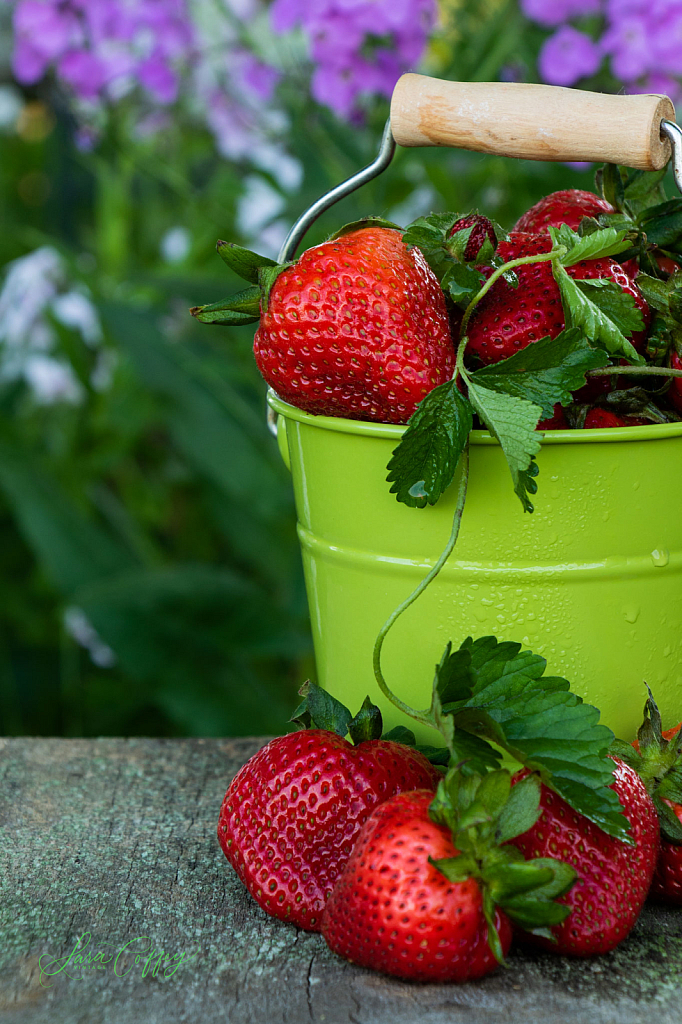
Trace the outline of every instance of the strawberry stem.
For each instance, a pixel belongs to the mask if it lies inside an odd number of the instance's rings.
[[[391,614],[381,629],[376,639],[373,654],[373,665],[376,681],[384,696],[397,708],[418,722],[434,727],[434,722],[429,709],[418,711],[410,707],[392,692],[385,679],[381,667],[381,655],[384,642],[389,631],[403,612],[409,608],[437,576],[454,549],[458,536],[465,502],[469,472],[469,453],[467,444],[460,457],[461,474],[450,536],[446,545],[434,566],[415,589]]]
[[[625,374],[629,375],[682,377],[682,370],[676,370],[671,368],[647,365],[645,366],[610,366],[598,368],[587,371],[586,377],[610,375],[618,375]]]

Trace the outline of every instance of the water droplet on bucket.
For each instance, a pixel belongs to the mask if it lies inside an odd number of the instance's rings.
[[[624,606],[622,610],[624,615],[627,622],[631,623],[635,623],[639,617],[640,611],[640,607],[633,605]]]
[[[665,547],[660,549],[655,549],[651,552],[651,556],[654,566],[661,567],[666,567],[669,563],[669,552]]]

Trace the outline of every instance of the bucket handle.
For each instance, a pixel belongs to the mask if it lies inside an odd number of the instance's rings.
[[[660,95],[610,95],[545,85],[517,83],[451,82],[408,73],[399,79],[392,96],[390,119],[386,124],[379,154],[371,164],[323,196],[298,219],[285,240],[278,257],[280,264],[291,261],[305,233],[321,213],[385,170],[391,162],[397,143],[403,146],[447,146],[524,159],[556,161],[590,161],[616,163],[643,170],[658,170],[666,165],[672,153],[677,188],[682,192],[682,130],[674,123],[675,111],[670,98]]]

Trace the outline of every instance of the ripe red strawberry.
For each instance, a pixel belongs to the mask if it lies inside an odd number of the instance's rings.
[[[494,226],[489,219],[479,214],[474,213],[457,220],[448,233],[448,237],[452,237],[456,233],[469,227],[473,227],[462,256],[465,262],[470,262],[475,260],[486,240],[489,239],[494,251],[497,241]]]
[[[626,418],[608,410],[598,407],[596,407],[588,411],[583,425],[585,429],[624,427],[642,425],[647,421],[634,417],[630,417]]]
[[[407,249],[398,230],[373,226],[356,230],[306,251],[294,265],[280,273],[271,288],[253,344],[260,373],[281,398],[306,411],[319,414],[405,424],[423,397],[434,387],[452,378],[455,356],[444,298],[436,277],[417,248]]]
[[[663,731],[661,717],[653,697],[649,691],[643,724],[639,729],[637,738],[632,745],[637,753],[633,760],[624,752],[625,756],[639,774],[658,811],[661,834],[661,846],[650,894],[668,903],[682,905],[682,786],[678,780],[682,763],[682,744],[679,737],[682,723]]]
[[[559,288],[555,281],[549,261],[521,266],[516,269],[520,285],[515,289],[503,279],[498,280],[475,308],[467,329],[469,340],[467,351],[475,354],[483,364],[495,363],[512,355],[529,344],[546,336],[555,337],[563,330],[565,323]],[[567,273],[576,280],[600,278],[610,278],[632,297],[648,323],[649,307],[641,293],[616,261],[608,258],[581,261],[567,269]],[[497,253],[505,262],[551,251],[552,242],[547,234],[530,234],[514,232],[498,245]],[[631,340],[635,348],[642,348],[647,336],[644,330],[634,334]]]
[[[510,842],[527,857],[557,857],[574,866],[578,876],[574,887],[558,901],[570,907],[572,911],[563,923],[550,928],[556,943],[533,936],[533,941],[558,954],[582,956],[608,952],[627,936],[635,923],[648,893],[655,868],[659,845],[656,811],[637,772],[615,757],[614,788],[630,823],[634,847],[608,835],[586,818],[575,811],[560,797],[543,785],[541,791],[541,815],[533,827]],[[524,769],[515,775],[513,781],[518,782],[529,773]]]
[[[554,405],[553,416],[538,422],[536,429],[544,431],[552,430],[569,429],[569,425],[564,412],[563,408],[559,402]]]
[[[478,978],[496,968],[497,962],[488,943],[488,929],[480,889],[473,877],[461,882],[450,882],[430,861],[457,856],[449,828],[434,823],[427,813],[434,794],[421,791],[396,796],[374,811],[359,836],[353,852],[327,904],[321,931],[331,949],[354,963],[403,978],[424,981],[462,982]],[[495,920],[504,955],[509,949],[513,931],[508,917],[498,907]]]
[[[272,740],[242,767],[229,786],[221,808],[217,835],[224,853],[255,900],[267,913],[311,931],[320,931],[321,913],[343,866],[349,858],[360,828],[375,807],[395,794],[415,789],[434,789],[442,775],[417,751],[393,741],[367,740],[355,746],[331,731],[309,728]]]
[[[576,232],[584,217],[596,217],[604,213],[615,213],[614,208],[607,201],[588,191],[573,189],[556,191],[541,199],[519,218],[513,230],[517,232],[545,232],[549,226],[558,227],[562,224],[566,224]]]

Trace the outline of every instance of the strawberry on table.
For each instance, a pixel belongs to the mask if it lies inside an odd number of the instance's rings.
[[[663,731],[660,713],[650,690],[644,711],[644,721],[632,746],[617,741],[614,748],[638,773],[651,796],[658,814],[661,837],[661,846],[650,894],[665,902],[682,905],[682,781],[682,723]]]
[[[242,767],[229,786],[220,811],[217,835],[224,853],[255,900],[267,913],[311,931],[319,931],[322,911],[342,868],[350,856],[361,826],[375,807],[395,794],[416,789],[434,789],[442,776],[421,753],[401,743],[368,737],[381,733],[381,713],[366,701],[356,720],[331,696],[311,687],[296,714],[300,718],[326,721],[331,728],[307,728],[272,740]],[[358,742],[354,745],[337,733],[349,729]]]
[[[546,232],[550,226],[557,227],[566,223],[572,230],[576,231],[584,217],[595,218],[604,213],[615,213],[614,207],[604,199],[588,191],[575,189],[556,191],[541,199],[519,218],[513,229],[516,232]]]
[[[565,919],[569,911],[554,899],[569,890],[576,875],[572,868],[553,857],[525,861],[514,847],[503,843],[526,829],[538,816],[540,786],[536,775],[512,790],[510,776],[506,770],[466,774],[454,766],[440,783],[436,795],[419,791],[391,798],[373,813],[361,831],[354,850],[324,911],[322,933],[331,949],[355,963],[399,977],[416,980],[462,982],[481,977],[503,963],[512,939],[511,920],[539,934],[548,935],[548,927]]]
[[[541,813],[536,823],[526,832],[510,842],[527,857],[557,857],[572,865],[577,873],[577,879],[572,889],[558,901],[571,908],[571,915],[550,930],[554,941],[532,936],[533,941],[556,953],[578,956],[585,956],[609,952],[628,935],[637,920],[650,888],[659,851],[658,826],[655,808],[641,780],[635,771],[620,759],[615,758],[613,789],[618,797],[631,827],[630,835],[635,845],[630,845],[605,833],[543,784],[541,792]],[[528,776],[528,770],[522,770],[513,777],[517,784]]]

